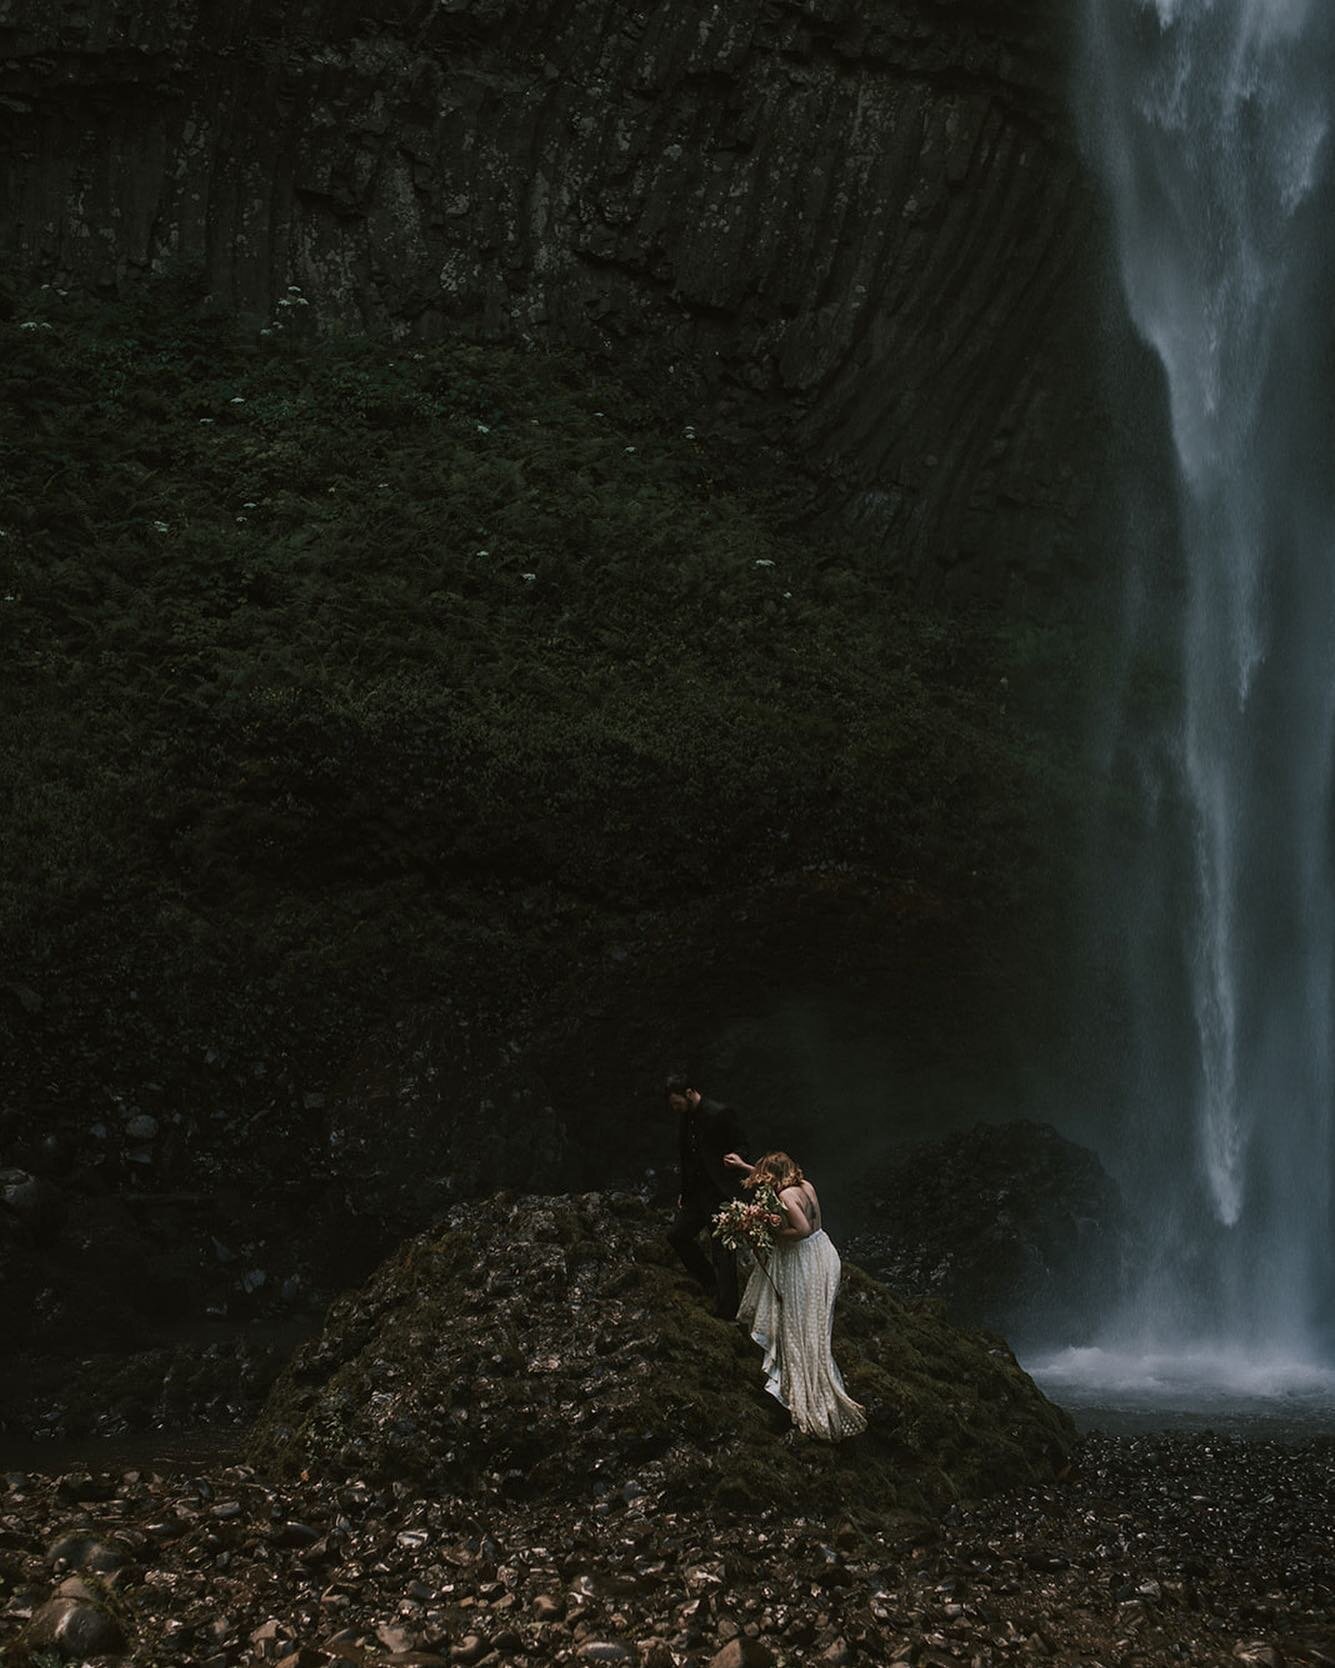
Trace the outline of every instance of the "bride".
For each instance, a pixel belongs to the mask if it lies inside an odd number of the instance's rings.
[[[743,1173],[743,1187],[771,1186],[785,1216],[766,1266],[756,1265],[737,1313],[763,1351],[766,1388],[790,1413],[797,1431],[832,1442],[862,1432],[867,1424],[863,1408],[848,1396],[831,1351],[833,1312],[842,1268],[837,1250],[822,1228],[817,1192],[786,1152],[770,1152],[751,1165],[734,1152],[725,1156],[724,1164]]]

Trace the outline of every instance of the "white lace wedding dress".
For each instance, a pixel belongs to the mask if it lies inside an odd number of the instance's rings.
[[[778,1242],[769,1254],[767,1266],[754,1267],[737,1313],[763,1351],[766,1389],[789,1411],[798,1432],[834,1442],[867,1429],[863,1408],[848,1395],[831,1350],[833,1312],[842,1274],[838,1251],[820,1227],[802,1239]]]

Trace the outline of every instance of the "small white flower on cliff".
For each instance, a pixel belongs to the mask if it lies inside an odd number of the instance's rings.
[[[18,327],[24,331],[29,331],[42,330],[49,331],[53,328],[50,324],[44,321],[24,321]]]
[[[477,431],[482,434],[487,434],[491,432],[489,425],[479,421],[474,424]]]
[[[233,405],[238,405],[246,403],[244,397],[236,396],[229,401]]]
[[[769,569],[775,567],[775,562],[771,559],[760,558],[755,560],[754,564],[756,567]]]
[[[636,446],[626,446],[624,449],[625,453],[630,454],[634,453],[636,450]]]
[[[200,426],[212,426],[216,420],[207,417],[199,420]]]
[[[155,530],[164,534],[170,531],[169,525],[163,521],[155,520],[152,524]]]
[[[531,582],[535,581],[537,577],[536,573],[530,572],[521,573],[521,579],[526,582]]]

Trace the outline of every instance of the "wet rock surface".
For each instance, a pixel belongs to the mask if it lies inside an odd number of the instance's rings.
[[[941,1298],[950,1317],[964,1324],[994,1325],[1016,1340],[1062,1333],[1063,1323],[1102,1310],[1117,1286],[1129,1249],[1128,1218],[1120,1193],[1095,1154],[1042,1123],[1021,1120],[995,1125],[981,1124],[938,1141],[912,1146],[863,1183],[857,1206],[858,1228],[848,1239],[848,1253],[899,1292]]]
[[[235,12],[102,0],[71,21],[55,0],[23,0],[0,15],[0,129],[16,161],[1,244],[13,269],[113,293],[172,263],[200,266],[216,299],[288,334],[352,324],[429,336],[463,327],[482,339],[565,344],[645,368],[720,425],[760,427],[807,461],[817,499],[838,498],[845,526],[960,594],[1052,586],[1083,570],[1105,426],[1084,337],[1100,279],[1098,219],[1064,109],[1072,15],[1051,0],[946,5],[916,0],[876,7],[730,0],[706,15],[660,2],[632,12],[607,0],[457,0],[426,12],[401,0],[370,15],[339,0],[251,1]]]
[[[275,1266],[274,1247],[263,1226],[282,1208],[281,1191],[262,1181],[253,1198],[143,1188],[124,1171],[131,1160],[104,1130],[84,1143],[84,1160],[73,1160],[54,1177],[13,1168],[0,1176],[0,1286],[0,1434],[57,1439],[250,1421],[295,1341],[313,1328],[318,1311],[306,1244],[286,1235]]]
[[[96,1615],[121,1632],[131,1661],[215,1668],[256,1661],[311,1668],[333,1663],[627,1662],[641,1668],[781,1668],[798,1663],[899,1664],[936,1668],[1044,1661],[1093,1668],[1248,1662],[1310,1668],[1335,1661],[1335,1584],[1328,1535],[1335,1476],[1335,1443],[1294,1446],[1207,1436],[1092,1437],[1081,1441],[1068,1479],[938,1518],[890,1510],[864,1524],[793,1505],[750,1515],[671,1506],[656,1489],[599,1503],[477,1501],[354,1477],[276,1483],[245,1466],[220,1467],[206,1475],[9,1473],[0,1483],[0,1645],[20,1664],[57,1616]],[[71,1533],[134,1546],[134,1560],[104,1575],[71,1575],[53,1551]]]
[[[849,1263],[836,1313],[834,1352],[853,1396],[867,1407],[871,1429],[831,1451],[821,1443],[776,1441],[787,1417],[763,1391],[758,1351],[739,1325],[716,1319],[666,1243],[667,1214],[634,1195],[613,1193],[514,1199],[505,1195],[456,1209],[443,1228],[411,1240],[360,1290],[334,1304],[322,1334],[301,1348],[276,1386],[251,1446],[256,1461],[291,1474],[358,1476],[498,1500],[557,1498],[594,1501],[604,1513],[642,1497],[752,1509],[798,1497],[809,1508],[863,1514],[895,1508],[921,1512],[1008,1486],[1049,1480],[1061,1470],[1074,1435],[1069,1419],[1042,1397],[998,1336],[959,1332],[930,1312],[904,1305]]]

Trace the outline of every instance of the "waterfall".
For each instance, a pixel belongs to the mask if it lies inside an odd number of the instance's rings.
[[[1127,562],[1127,663],[1151,674],[1120,720],[1115,768],[1137,806],[1139,834],[1123,867],[1124,970],[1129,1027],[1123,1172],[1143,1210],[1148,1264],[1117,1333],[1123,1347],[1217,1351],[1238,1358],[1310,1362],[1335,1359],[1335,1219],[1331,1218],[1335,1144],[1335,820],[1332,791],[1335,710],[1335,243],[1332,234],[1335,7],[1331,0],[1083,0],[1083,51],[1076,93],[1086,141],[1110,205],[1123,302],[1135,331],[1161,365],[1176,501],[1160,524],[1170,528]]]

